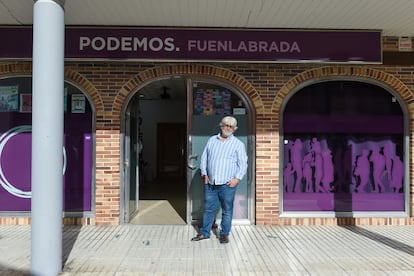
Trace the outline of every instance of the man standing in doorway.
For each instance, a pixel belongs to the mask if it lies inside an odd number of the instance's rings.
[[[247,156],[244,144],[237,138],[233,134],[237,128],[237,120],[231,116],[226,116],[221,121],[220,126],[221,130],[219,134],[210,137],[205,147],[201,158],[200,169],[205,184],[204,191],[205,202],[203,220],[203,225],[196,237],[192,238],[192,241],[198,241],[210,238],[210,232],[215,219],[217,208],[221,205],[222,214],[219,243],[229,243],[228,237],[231,229],[234,200],[237,186],[239,182],[244,176],[247,170]]]

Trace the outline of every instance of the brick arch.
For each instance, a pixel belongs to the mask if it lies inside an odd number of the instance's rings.
[[[90,97],[96,110],[96,117],[98,118],[102,118],[104,114],[104,107],[103,102],[101,96],[98,91],[89,80],[88,80],[76,71],[69,69],[65,69],[64,75],[65,79],[66,80],[70,80],[74,83],[80,86]]]
[[[277,114],[278,117],[281,105],[286,96],[293,90],[299,86],[313,79],[321,79],[331,77],[348,77],[363,78],[377,81],[386,85],[398,93],[406,104],[409,110],[410,105],[413,105],[414,95],[413,93],[404,83],[394,76],[383,71],[364,67],[325,67],[317,68],[305,71],[299,74],[284,84],[282,88],[278,92],[272,105],[272,114]]]
[[[120,118],[122,107],[125,102],[128,95],[136,90],[136,88],[145,83],[163,77],[177,75],[196,76],[213,77],[224,80],[231,83],[245,93],[251,101],[257,113],[262,113],[264,108],[263,103],[258,93],[250,82],[249,82],[241,76],[234,72],[224,68],[210,65],[196,64],[175,64],[171,65],[163,65],[151,68],[141,72],[124,84],[122,88],[118,92],[114,100],[112,107],[112,112],[116,117]]]

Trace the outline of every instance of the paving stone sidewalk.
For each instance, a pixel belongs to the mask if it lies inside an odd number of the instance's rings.
[[[214,235],[208,240],[193,242],[189,241],[196,233],[195,229],[188,225],[121,225],[117,226],[63,226],[63,267],[61,275],[250,275],[414,275],[414,226],[248,226],[234,225],[230,237],[230,243],[221,245]],[[30,226],[0,226],[0,275],[30,275]]]

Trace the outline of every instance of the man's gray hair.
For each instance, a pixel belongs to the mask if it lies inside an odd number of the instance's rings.
[[[237,126],[237,122],[236,118],[235,118],[231,116],[228,116],[224,117],[221,121],[220,126],[227,125],[228,125],[232,126],[235,131],[238,127]]]

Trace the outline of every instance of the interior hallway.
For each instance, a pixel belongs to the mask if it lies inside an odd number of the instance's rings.
[[[163,180],[157,180],[153,182],[144,183],[140,189],[140,199],[138,204],[139,208],[138,213],[131,219],[130,224],[151,225],[186,225],[186,210],[187,200],[186,183],[183,181],[171,179],[165,179]]]

